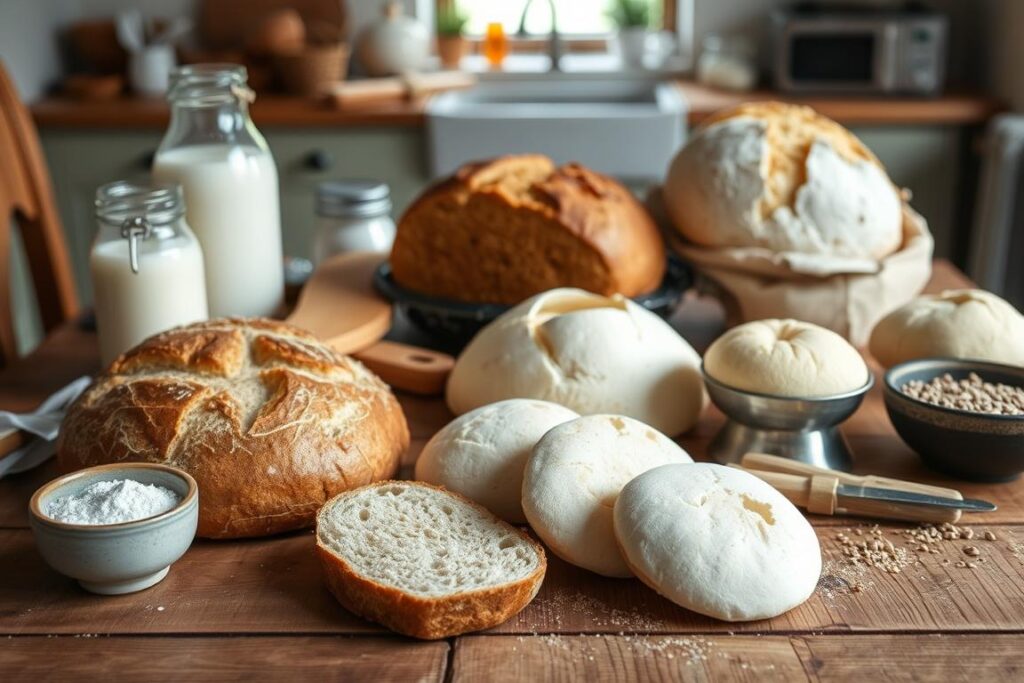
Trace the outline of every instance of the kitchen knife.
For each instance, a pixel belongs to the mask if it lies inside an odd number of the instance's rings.
[[[994,505],[980,501],[940,496],[912,491],[852,484],[840,484],[837,477],[826,474],[808,476],[752,469],[736,465],[730,465],[744,470],[770,484],[794,504],[812,513],[830,515],[843,514],[911,521],[941,523],[958,521],[962,510],[976,512],[996,510]]]

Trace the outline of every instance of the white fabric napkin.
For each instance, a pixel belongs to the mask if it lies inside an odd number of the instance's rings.
[[[36,436],[27,443],[0,460],[0,477],[30,469],[42,463],[54,455],[56,438],[67,407],[81,394],[92,381],[91,377],[83,376],[67,385],[49,397],[32,413],[18,414],[0,410],[0,434],[10,429],[18,429]]]

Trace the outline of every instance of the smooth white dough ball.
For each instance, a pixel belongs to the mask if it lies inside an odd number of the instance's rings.
[[[614,413],[636,418],[673,437],[694,425],[708,401],[700,373],[700,357],[685,340],[657,315],[620,296],[606,297],[571,288],[559,288],[539,294],[510,309],[478,333],[459,356],[447,384],[446,400],[453,413],[460,414],[484,405],[511,398],[531,398],[556,402],[581,414]]]
[[[1024,317],[1008,302],[994,294],[980,289],[959,289],[918,297],[884,317],[872,331],[869,347],[872,354],[883,366],[888,367],[909,360],[932,357],[947,357],[982,360],[1024,367]]]
[[[821,549],[813,528],[791,502],[771,486],[745,471],[708,463],[685,465],[668,465],[647,471],[625,485],[614,506],[614,530],[625,560],[640,579],[658,593],[685,608],[725,621],[742,621],[772,618],[802,603],[814,592],[821,570]]]
[[[766,319],[743,324],[731,329],[715,340],[705,353],[704,368],[708,375],[718,382],[743,391],[790,397],[818,397],[847,393],[863,387],[869,378],[870,372],[860,353],[844,338],[832,331],[808,322],[788,319]]]
[[[574,411],[554,403],[529,399],[510,399],[478,408],[455,419],[434,435],[423,448],[415,467],[415,478],[459,493],[480,504],[509,523],[518,524],[527,523],[520,504],[524,469],[533,448],[541,437],[554,426],[579,417]]]
[[[617,547],[613,531],[612,508],[621,488],[635,477],[652,468],[669,463],[692,463],[690,456],[674,442],[648,425],[624,416],[610,415],[593,415],[576,419],[553,428],[537,444],[525,470],[522,495],[523,510],[531,526],[552,552],[568,562],[605,576],[628,577],[632,575]]]

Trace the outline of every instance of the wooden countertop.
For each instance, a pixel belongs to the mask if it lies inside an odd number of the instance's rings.
[[[808,104],[838,121],[848,124],[969,125],[982,124],[1001,109],[999,102],[986,96],[967,94],[949,94],[935,99],[879,97],[816,97],[810,98],[782,97],[777,93],[765,90],[739,94],[717,90],[686,81],[679,81],[679,86],[690,102],[689,123],[696,123],[717,110],[749,100],[780,99]],[[274,127],[420,126],[424,123],[424,100],[406,101],[349,110],[340,110],[312,100],[276,95],[258,97],[252,108],[252,116],[257,126]],[[161,99],[124,98],[108,101],[82,101],[59,97],[41,99],[30,107],[39,128],[130,129],[164,128],[168,121],[168,108]]]
[[[521,681],[544,680],[1013,680],[1024,668],[1024,481],[988,485],[957,482],[928,471],[892,431],[883,406],[879,382],[844,429],[854,452],[858,470],[958,487],[964,494],[997,502],[998,513],[965,515],[961,525],[974,531],[974,540],[942,542],[936,554],[911,552],[914,562],[897,574],[843,564],[837,532],[867,526],[856,519],[812,517],[822,546],[824,569],[818,589],[805,604],[775,619],[749,623],[724,623],[679,608],[634,580],[604,579],[549,556],[549,571],[537,598],[519,615],[491,631],[434,642],[419,642],[393,634],[342,609],[324,587],[309,531],[247,541],[197,541],[161,584],[140,593],[110,598],[90,595],[43,564],[27,526],[26,503],[34,489],[54,475],[52,464],[0,481],[0,675],[3,680],[91,679],[164,680],[221,680],[247,677],[328,680]],[[0,407],[24,411],[66,381],[97,368],[96,337],[68,325],[31,356],[0,374]],[[403,469],[406,476],[427,439],[451,418],[442,400],[399,394],[414,439]],[[712,408],[680,443],[699,461],[723,418]],[[969,284],[950,264],[937,262],[930,291]],[[956,567],[967,544],[979,547],[985,560],[974,568]],[[894,544],[903,545],[906,522],[879,527]],[[685,327],[688,303],[672,322]],[[996,541],[983,540],[986,530],[995,533]]]

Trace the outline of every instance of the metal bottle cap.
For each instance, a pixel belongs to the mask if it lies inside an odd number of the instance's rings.
[[[370,217],[386,215],[391,211],[392,205],[389,186],[383,182],[365,179],[354,179],[352,180],[326,181],[318,184],[316,194],[316,212],[319,216],[344,218],[357,217]]]

